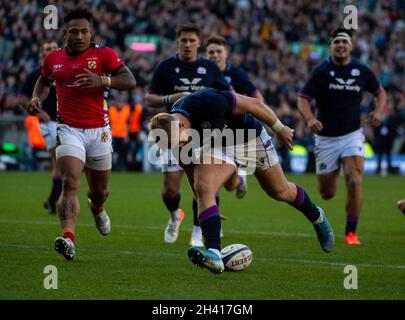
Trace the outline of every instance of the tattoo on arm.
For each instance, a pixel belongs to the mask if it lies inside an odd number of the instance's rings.
[[[136,85],[136,81],[132,73],[127,66],[123,65],[120,67],[112,74],[111,79],[111,87],[115,89],[122,90],[129,90],[134,89]]]

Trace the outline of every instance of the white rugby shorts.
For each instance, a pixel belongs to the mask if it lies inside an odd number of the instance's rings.
[[[50,121],[46,122],[42,122],[40,123],[40,127],[41,133],[44,139],[46,144],[46,148],[48,151],[56,147],[56,138],[57,132],[56,134],[57,127],[57,123],[54,121]]]
[[[341,159],[346,157],[355,156],[365,157],[365,139],[362,128],[357,130],[342,136],[335,137],[331,137],[315,135],[315,148],[316,170],[316,174],[321,175],[329,173],[340,169],[341,165]]]
[[[164,173],[174,172],[183,171],[183,169],[180,165],[178,161],[173,154],[173,151],[170,149],[168,149],[164,151],[161,150],[161,156],[160,160],[161,164],[161,172]]]
[[[86,129],[75,128],[64,124],[58,124],[57,129],[57,140],[56,157],[57,159],[64,156],[73,156],[79,158],[88,167],[95,170],[102,171],[111,169],[112,159],[112,138],[110,128],[108,125],[102,128]]]
[[[200,148],[195,152],[197,163],[204,163],[202,158],[214,158],[215,163],[222,163],[222,161],[232,165],[237,169],[241,169],[247,173],[245,174],[253,174],[257,172],[263,171],[275,165],[279,162],[277,153],[273,144],[271,138],[264,128],[258,137],[243,144],[227,147],[217,148],[208,146]]]

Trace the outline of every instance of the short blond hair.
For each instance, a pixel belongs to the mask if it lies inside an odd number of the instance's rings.
[[[168,147],[170,148],[172,144],[173,135],[172,128],[172,122],[176,121],[177,120],[174,116],[174,115],[167,113],[159,113],[154,116],[150,121],[150,127],[151,131],[155,130],[160,129],[166,132],[168,139]],[[158,137],[154,137],[156,143],[156,138]],[[152,135],[153,137],[153,132]]]

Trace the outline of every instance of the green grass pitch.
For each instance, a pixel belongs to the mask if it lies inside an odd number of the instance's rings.
[[[0,178],[0,299],[259,299],[405,299],[405,216],[394,206],[397,200],[405,197],[405,177],[364,177],[364,206],[358,230],[362,246],[343,245],[345,189],[340,177],[339,192],[333,200],[323,201],[316,192],[316,179],[314,175],[290,175],[289,179],[302,185],[316,203],[324,209],[335,231],[336,244],[332,254],[322,253],[312,227],[301,213],[286,204],[274,201],[264,194],[253,177],[249,177],[249,192],[243,200],[237,200],[234,194],[221,190],[221,212],[229,218],[223,224],[224,235],[222,245],[241,243],[249,245],[253,252],[253,263],[244,272],[226,272],[220,275],[213,275],[207,270],[193,266],[186,255],[192,225],[191,194],[187,183],[183,183],[181,204],[186,213],[177,242],[171,245],[163,243],[163,233],[168,217],[160,196],[162,175],[158,174],[113,173],[110,185],[110,196],[106,205],[112,221],[112,233],[107,237],[102,237],[96,229],[86,204],[86,183],[83,178],[80,194],[81,211],[76,231],[77,243],[77,260],[68,262],[54,251],[54,240],[59,234],[58,217],[47,214],[42,207],[43,200],[47,197],[50,185],[50,173],[12,173],[2,172]],[[58,290],[44,290],[44,267],[52,264],[58,269]],[[358,271],[358,289],[346,290],[343,285],[346,275],[343,268],[347,265],[355,265]]]

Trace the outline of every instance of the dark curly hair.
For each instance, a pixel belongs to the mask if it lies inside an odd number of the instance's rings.
[[[67,13],[64,18],[64,23],[66,24],[75,19],[84,19],[88,20],[91,25],[93,21],[93,15],[87,8],[83,7],[78,7],[74,9],[73,9],[68,12]]]

